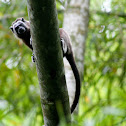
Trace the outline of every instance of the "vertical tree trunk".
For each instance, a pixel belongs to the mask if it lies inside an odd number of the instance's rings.
[[[60,115],[64,116],[68,123],[70,120],[70,111],[68,95],[67,88],[66,88],[64,72],[63,65],[63,56],[62,56],[60,40],[58,24],[57,13],[55,4],[55,0],[38,0],[40,1],[32,0],[27,0],[28,2],[28,7],[31,29],[32,40],[33,50],[34,53],[36,58],[35,62],[36,62],[37,71],[39,82],[40,87],[41,105],[42,107],[45,126],[57,126],[60,120],[59,115]],[[60,110],[60,114],[57,108],[63,108],[62,109],[63,111]]]
[[[67,31],[70,36],[73,50],[77,66],[79,70],[81,81],[83,80],[84,72],[84,57],[85,43],[87,35],[88,30],[89,14],[89,1],[91,0],[71,0],[65,12],[64,17],[64,21],[63,28]],[[73,74],[69,65],[67,61],[68,60],[64,60],[65,64],[66,79],[68,88],[68,90],[70,98],[70,104],[71,104],[74,98],[75,87],[75,83]]]

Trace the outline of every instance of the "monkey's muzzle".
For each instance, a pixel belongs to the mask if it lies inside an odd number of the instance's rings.
[[[16,31],[17,31],[18,34],[23,34],[26,30],[24,27],[20,26],[19,26]]]

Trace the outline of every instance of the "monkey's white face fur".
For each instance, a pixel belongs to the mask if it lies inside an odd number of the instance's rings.
[[[24,18],[18,18],[17,20],[13,22],[11,27],[10,28],[15,35],[20,38],[22,37],[20,36],[22,36],[28,31],[30,31],[29,27],[31,27],[27,24],[29,24],[28,21],[24,20]]]
[[[22,34],[26,31],[26,27],[25,24],[21,21],[17,21],[13,26],[13,30],[16,35],[21,34]]]

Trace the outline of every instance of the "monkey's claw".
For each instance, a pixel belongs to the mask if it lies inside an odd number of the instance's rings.
[[[33,53],[32,55],[32,61],[34,64],[35,61],[35,57]]]

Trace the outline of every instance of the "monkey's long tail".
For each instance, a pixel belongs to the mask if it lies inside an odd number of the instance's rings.
[[[72,69],[75,79],[76,83],[76,87],[75,96],[73,103],[71,107],[71,114],[73,112],[77,105],[79,101],[80,93],[80,78],[78,70],[74,60],[73,54],[71,55],[72,54],[66,56],[66,57]]]

